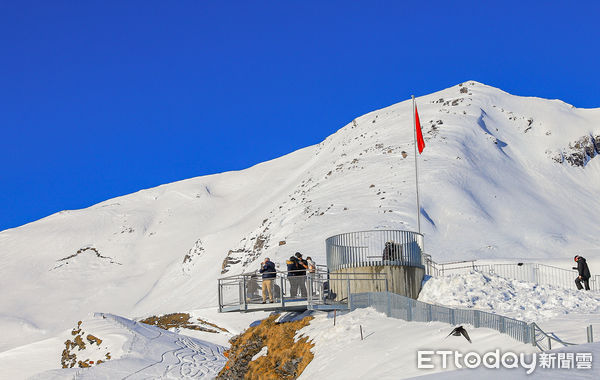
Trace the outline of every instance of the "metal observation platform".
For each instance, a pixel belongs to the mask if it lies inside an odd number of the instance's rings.
[[[262,275],[256,272],[234,275],[218,279],[219,312],[242,312],[275,310],[284,311],[325,310],[352,310],[352,294],[367,292],[391,292],[414,298],[418,296],[425,271],[423,264],[423,236],[415,232],[391,230],[376,230],[339,234],[326,239],[327,266],[318,266],[315,273],[308,273],[304,276],[297,276],[293,273],[277,271],[273,283],[274,302],[262,303]],[[297,295],[290,292],[292,281],[298,289]]]

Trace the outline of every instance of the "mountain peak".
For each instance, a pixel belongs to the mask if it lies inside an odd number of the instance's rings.
[[[0,296],[0,306],[12,320],[28,320],[27,326],[39,326],[38,330],[23,328],[6,337],[5,349],[40,338],[43,330],[52,333],[69,327],[71,316],[102,309],[121,314],[138,315],[213,306],[216,302],[215,283],[221,275],[255,271],[265,255],[285,270],[285,259],[298,250],[323,265],[325,261],[324,240],[329,236],[350,231],[380,229],[417,230],[412,108],[408,100],[358,117],[320,143],[244,170],[190,179],[120,197],[83,210],[60,213],[0,235],[1,279],[12,290]],[[439,261],[459,259],[536,257],[561,259],[572,257],[572,252],[600,245],[596,227],[600,222],[600,205],[596,200],[600,181],[600,115],[596,112],[585,112],[548,100],[515,96],[476,81],[468,81],[417,99],[426,148],[419,157],[422,222],[426,251]],[[43,294],[44,302],[36,302],[23,309],[19,300],[28,298],[33,287]],[[64,293],[65,283],[73,290]]]

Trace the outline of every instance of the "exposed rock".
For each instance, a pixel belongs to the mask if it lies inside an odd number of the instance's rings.
[[[224,274],[229,271],[229,267],[233,265],[237,264],[241,262],[241,259],[233,257],[234,254],[248,252],[244,249],[239,249],[237,250],[230,250],[227,255],[222,264],[222,269],[221,274]]]
[[[593,158],[600,154],[600,136],[594,137],[590,135],[588,136],[584,136],[574,142],[569,143],[568,148],[553,156],[552,157],[554,160],[561,163],[565,161],[574,166],[579,167],[583,167]]]
[[[86,338],[86,339],[90,344],[91,345],[95,343],[96,344],[99,346],[102,342],[102,340],[94,336],[95,335],[88,334]]]
[[[183,260],[183,264],[190,263],[192,262],[192,260],[200,256],[201,256],[204,251],[203,244],[200,238],[194,243],[194,245],[188,252],[185,256]]]
[[[83,321],[79,321],[76,328],[73,329],[71,333],[74,337],[73,340],[66,340],[64,343],[65,347],[62,352],[61,359],[61,364],[62,368],[72,368],[76,366],[84,368],[103,363],[105,361],[101,360],[93,361],[88,358],[82,360],[77,356],[87,356],[88,351],[86,351],[87,346],[83,338],[85,334],[81,326]],[[95,343],[98,347],[93,350],[99,350],[103,340],[91,334],[87,334],[86,339],[91,347]],[[107,360],[111,359],[109,351],[104,354]]]
[[[246,238],[242,239],[243,247],[234,250],[230,250],[223,262],[221,274],[223,274],[229,271],[231,266],[242,263],[242,266],[246,266],[252,263],[262,254],[263,250],[269,248],[268,244],[271,236],[268,232],[271,225],[270,221],[265,227],[264,225],[268,219],[265,219],[257,234],[249,239]]]
[[[86,253],[95,255],[95,257],[101,259],[106,262],[110,264],[123,265],[110,257],[104,256],[100,254],[99,250],[93,247],[85,247],[79,249],[76,253],[68,256],[61,259],[57,260],[57,263],[53,269],[57,269],[63,266],[73,262],[79,256]]]

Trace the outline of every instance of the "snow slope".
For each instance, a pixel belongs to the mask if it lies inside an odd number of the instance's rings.
[[[294,251],[301,251],[323,264],[325,260],[324,239],[336,233],[375,229],[416,229],[411,102],[407,101],[360,116],[321,143],[244,170],[194,178],[115,198],[82,210],[64,211],[21,227],[0,232],[0,289],[11,289],[0,293],[0,352],[59,335],[90,312],[101,311],[133,318],[154,314],[216,307],[216,279],[222,275],[254,270],[266,255],[281,266]],[[421,199],[426,250],[438,261],[472,258],[518,258],[565,259],[582,250],[593,260],[600,242],[596,227],[600,221],[600,205],[597,201],[600,185],[600,109],[578,109],[560,101],[519,97],[476,82],[465,83],[416,99],[427,145],[420,161]]]
[[[110,378],[158,378],[214,378],[228,359],[223,355],[224,347],[174,333],[109,314],[98,314],[95,319],[85,323],[82,327],[91,331],[100,336],[110,338],[110,344],[103,340],[100,345],[88,344],[84,350],[73,349],[81,359],[86,358],[93,360],[105,359],[102,364],[88,368],[74,368],[44,371],[37,373],[42,367],[32,356],[27,357],[33,363],[28,367],[35,375],[31,379],[55,379],[76,378],[87,379]],[[23,377],[24,373],[15,373],[7,372],[2,374],[14,379]],[[109,361],[104,358],[107,352],[112,356]]]

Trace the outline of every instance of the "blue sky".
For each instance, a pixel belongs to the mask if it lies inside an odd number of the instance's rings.
[[[409,98],[411,94],[423,95],[472,79],[521,95],[559,98],[578,107],[600,108],[600,32],[597,27],[600,4],[595,1],[506,1],[498,2],[466,1],[98,1],[23,1],[0,1],[0,230],[22,225],[61,210],[84,208],[106,199],[182,179],[231,170],[239,170],[319,142],[356,117]]]

